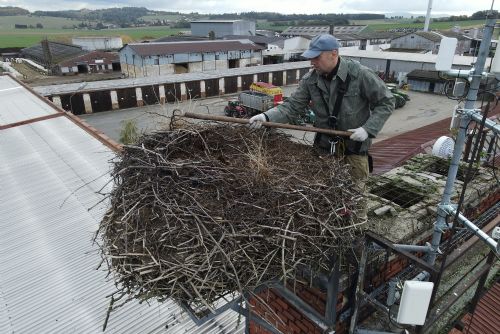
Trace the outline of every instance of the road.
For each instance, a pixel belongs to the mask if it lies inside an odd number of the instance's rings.
[[[175,110],[223,115],[223,110],[229,99],[236,98],[235,94],[221,97],[204,99],[179,103],[160,105],[156,105],[90,114],[79,116],[84,120],[114,140],[119,141],[121,129],[125,120],[134,120],[140,132],[149,132],[164,128],[169,124],[170,118]],[[450,117],[457,102],[445,97],[433,94],[409,91],[411,100],[402,108],[395,110],[374,142],[382,140],[432,123]],[[295,90],[296,86],[283,87],[285,95],[289,95]],[[293,135],[299,138],[304,138],[304,133],[300,131],[290,131]],[[312,135],[308,134],[305,138],[310,139]]]

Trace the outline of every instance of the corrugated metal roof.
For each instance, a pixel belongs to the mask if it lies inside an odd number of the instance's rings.
[[[237,68],[220,70],[168,75],[149,77],[120,79],[99,81],[58,85],[54,85],[34,87],[35,91],[43,95],[56,95],[70,93],[78,91],[79,92],[126,88],[169,83],[176,83],[193,81],[214,79],[224,77],[236,76],[287,70],[291,70],[311,67],[310,61],[302,61],[296,62]]]
[[[257,44],[273,44],[277,42],[282,42],[286,40],[286,38],[273,36],[274,37],[255,35],[257,36],[239,35],[226,35],[222,38],[225,40],[247,39]]]
[[[51,53],[51,58],[52,62],[59,62],[66,58],[85,53],[80,46],[58,42],[52,41],[48,41],[48,45]],[[42,43],[38,43],[38,44],[22,49],[21,52],[24,55],[36,58],[37,59],[41,59],[45,62],[48,61],[43,50]]]
[[[245,42],[240,40],[216,40],[214,41],[199,41],[177,42],[162,42],[140,43],[134,43],[126,45],[129,47],[141,56],[160,55],[183,53],[212,52],[223,51],[254,50],[260,50],[264,48],[249,41]]]
[[[41,103],[40,98],[30,92],[8,75],[2,75],[0,78],[0,100],[2,101],[0,109],[0,126],[21,121],[28,119],[59,113],[47,104]]]
[[[415,155],[423,151],[422,145],[441,136],[449,133],[450,118],[445,119],[417,129],[383,140],[372,145],[370,151],[374,161],[374,174],[381,174],[390,170],[404,162]]]
[[[115,156],[106,143],[97,139],[71,117],[63,116],[5,128],[0,131],[0,271],[0,333],[101,333],[109,302],[107,296],[115,291],[113,280],[106,277],[107,269],[96,269],[101,260],[97,246],[93,242],[93,236],[106,209],[107,202],[96,192],[110,190],[109,160]],[[244,333],[244,325],[234,311],[228,311],[199,327],[172,301],[144,303],[133,301],[111,313],[106,333]],[[40,98],[37,103],[30,104],[32,114],[40,113],[49,104]],[[25,97],[21,95],[19,108],[27,109],[23,104]],[[4,105],[8,99],[0,95],[0,105]]]
[[[425,144],[444,135],[449,135],[449,129],[451,118],[447,118],[440,121],[401,134],[378,142],[373,144],[370,149],[370,153],[373,158],[374,164],[373,174],[382,174],[402,164],[407,160],[419,153],[423,152]],[[500,105],[489,111],[489,116],[497,115],[500,111]]]
[[[417,32],[413,33],[419,36],[427,39],[434,42],[440,42],[442,38],[442,36],[434,32],[418,31]]]
[[[190,23],[225,23],[243,22],[248,22],[250,21],[242,20],[236,19],[238,20],[201,20],[191,21]]]
[[[75,66],[80,63],[96,64],[96,60],[102,60],[101,64],[111,64],[114,62],[119,62],[119,57],[118,53],[114,52],[97,51],[93,51],[86,54],[70,58],[58,64],[61,66]]]

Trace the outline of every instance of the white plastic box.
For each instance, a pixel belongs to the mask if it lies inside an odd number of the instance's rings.
[[[434,283],[430,282],[412,281],[405,281],[398,314],[397,318],[397,322],[402,324],[421,325],[425,323],[427,312],[433,289]]]

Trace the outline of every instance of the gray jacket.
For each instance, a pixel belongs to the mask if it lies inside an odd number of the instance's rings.
[[[339,78],[344,81],[350,75],[350,80],[339,111],[336,130],[345,130],[363,127],[369,135],[368,139],[362,143],[361,147],[351,140],[346,140],[346,148],[352,152],[358,151],[362,153],[367,152],[371,144],[371,139],[377,135],[394,109],[395,99],[382,80],[370,69],[355,61],[339,57],[340,63],[337,74],[330,82],[319,75],[314,70],[309,72],[300,80],[298,88],[287,101],[277,107],[265,112],[271,122],[298,124],[311,100],[311,107],[316,115],[316,120],[314,126],[322,128],[329,128],[328,117],[333,111],[337,94],[337,88],[339,84]],[[320,147],[329,147],[327,136],[321,136]],[[326,106],[324,101],[328,102]]]

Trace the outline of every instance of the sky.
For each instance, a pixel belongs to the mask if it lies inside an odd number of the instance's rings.
[[[388,13],[409,12],[415,14],[425,14],[427,10],[428,0],[414,0],[410,1],[398,0],[308,0],[284,0],[280,1],[258,0],[121,0],[117,1],[101,0],[90,0],[86,1],[76,0],[0,0],[0,6],[18,6],[32,11],[39,10],[58,10],[87,8],[91,9],[132,6],[143,7],[153,10],[160,10],[187,13],[191,12],[206,13],[236,13],[253,11],[264,12],[275,12],[285,14],[352,13],[378,13],[383,14]],[[499,10],[500,0],[433,0],[432,11],[433,15],[447,14],[452,15],[470,15],[475,12],[490,9],[494,1],[493,9]]]

